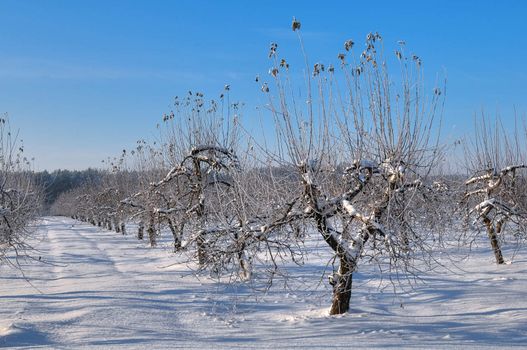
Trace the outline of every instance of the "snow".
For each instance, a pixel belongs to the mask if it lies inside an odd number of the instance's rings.
[[[481,214],[479,215],[483,215],[485,211],[488,207],[492,207],[499,211],[503,211],[509,214],[517,214],[514,210],[510,208],[506,205],[495,198],[491,198],[486,200],[485,200],[480,203],[473,208],[470,213],[475,212],[477,212]]]
[[[483,201],[474,207],[471,211],[471,212],[475,212],[473,211],[480,213],[488,207],[490,206],[494,206],[495,200],[496,202],[495,198],[491,198]]]
[[[469,185],[479,181],[491,179],[494,175],[495,174],[483,174],[485,175],[477,176],[473,177],[466,181],[465,184],[465,185]]]
[[[379,289],[379,277],[372,277],[373,269],[362,265],[354,276],[351,313],[339,316],[329,316],[328,311],[331,297],[327,277],[332,271],[326,267],[330,258],[329,248],[315,236],[306,242],[312,253],[304,266],[290,266],[290,289],[277,284],[267,293],[256,292],[247,284],[232,285],[213,281],[202,275],[193,274],[186,263],[182,263],[173,255],[168,241],[155,248],[147,248],[147,243],[135,240],[132,229],[127,237],[65,218],[49,217],[43,219],[31,243],[36,248],[34,260],[20,260],[30,285],[17,270],[0,267],[0,347],[51,349],[163,349],[170,348],[193,349],[236,349],[371,348],[498,348],[524,347],[527,342],[527,253],[521,249],[509,265],[496,266],[488,241],[474,247],[470,256],[464,259],[464,252],[448,252],[459,259],[456,267],[442,255],[437,255],[446,268],[422,275],[424,283],[395,296],[391,288]],[[505,256],[512,256],[512,249],[504,249]]]
[[[354,164],[356,168],[361,169],[366,169],[377,170],[378,166],[374,161],[366,159],[360,159],[362,160],[355,161]]]
[[[361,213],[352,205],[350,201],[346,200],[342,200],[342,205],[343,207],[350,216],[357,219],[363,223],[366,224],[370,225],[375,225],[380,226],[371,219],[373,218],[367,217]]]

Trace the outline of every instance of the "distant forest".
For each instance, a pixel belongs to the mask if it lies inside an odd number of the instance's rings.
[[[44,211],[47,211],[57,198],[61,194],[82,185],[82,184],[89,183],[98,184],[101,180],[105,172],[101,170],[93,169],[90,168],[82,171],[59,170],[55,170],[52,172],[44,171],[35,173],[35,183],[43,189],[44,195]]]

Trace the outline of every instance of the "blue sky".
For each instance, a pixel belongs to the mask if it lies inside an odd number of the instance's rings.
[[[333,62],[345,39],[362,42],[369,31],[382,33],[386,45],[404,39],[409,49],[423,58],[426,76],[433,81],[437,73],[446,72],[448,80],[443,136],[449,141],[472,129],[473,114],[483,109],[490,114],[498,112],[504,120],[512,120],[514,108],[522,117],[527,110],[527,1],[350,1],[328,4],[317,1],[258,1],[37,1],[0,0],[0,113],[7,112],[14,127],[20,129],[28,153],[36,158],[35,166],[38,170],[59,168],[78,169],[100,165],[101,160],[134,146],[136,139],[155,137],[156,126],[164,113],[170,111],[173,98],[190,90],[203,92],[211,98],[218,97],[226,83],[231,85],[231,99],[244,101],[246,120],[260,102],[254,80],[256,74],[265,74],[270,64],[267,58],[269,42],[277,42],[283,53],[298,56],[298,40],[290,28],[291,18],[295,15],[302,23],[302,32],[311,61]]]

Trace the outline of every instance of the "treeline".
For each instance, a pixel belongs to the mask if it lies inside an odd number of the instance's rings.
[[[88,168],[88,169],[80,171],[62,170],[55,170],[51,172],[46,171],[36,172],[33,175],[35,184],[41,188],[43,192],[43,206],[44,213],[49,212],[49,208],[62,193],[66,192],[85,184],[91,184],[95,185],[99,184],[105,172],[101,170]]]

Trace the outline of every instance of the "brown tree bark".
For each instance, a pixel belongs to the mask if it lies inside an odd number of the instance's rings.
[[[137,238],[139,240],[143,240],[144,236],[144,225],[143,221],[140,221],[138,225],[138,229]]]
[[[503,257],[497,236],[497,235],[492,222],[487,216],[483,216],[483,221],[486,227],[487,232],[495,257],[497,265],[498,264],[504,264],[504,260]]]
[[[176,252],[180,250],[182,246],[181,239],[180,235],[177,229],[172,220],[168,217],[167,216],[167,221],[170,229],[173,236],[174,242],[174,252]]]
[[[346,250],[340,245],[335,236],[331,234],[331,230],[328,225],[327,217],[322,214],[317,202],[318,190],[316,186],[304,181],[304,191],[305,195],[308,199],[308,204],[312,212],[312,216],[315,221],[317,229],[327,243],[339,258],[340,265],[338,275],[335,281],[333,281],[333,299],[330,314],[333,315],[346,313],[349,309],[351,297],[352,279],[352,273],[356,262],[353,263],[346,258]]]
[[[352,286],[352,275],[353,277],[352,265],[343,257],[341,257],[338,275],[335,282],[333,280],[333,296],[332,305],[330,311],[330,315],[334,315],[341,314],[348,312],[350,305]]]
[[[152,210],[149,214],[149,222],[148,226],[147,231],[149,238],[149,240],[151,247],[155,247],[157,244],[155,234],[155,214]]]
[[[113,224],[115,232],[118,233],[122,232],[120,231],[120,227],[119,222],[117,218],[115,218],[113,219],[114,223]]]

